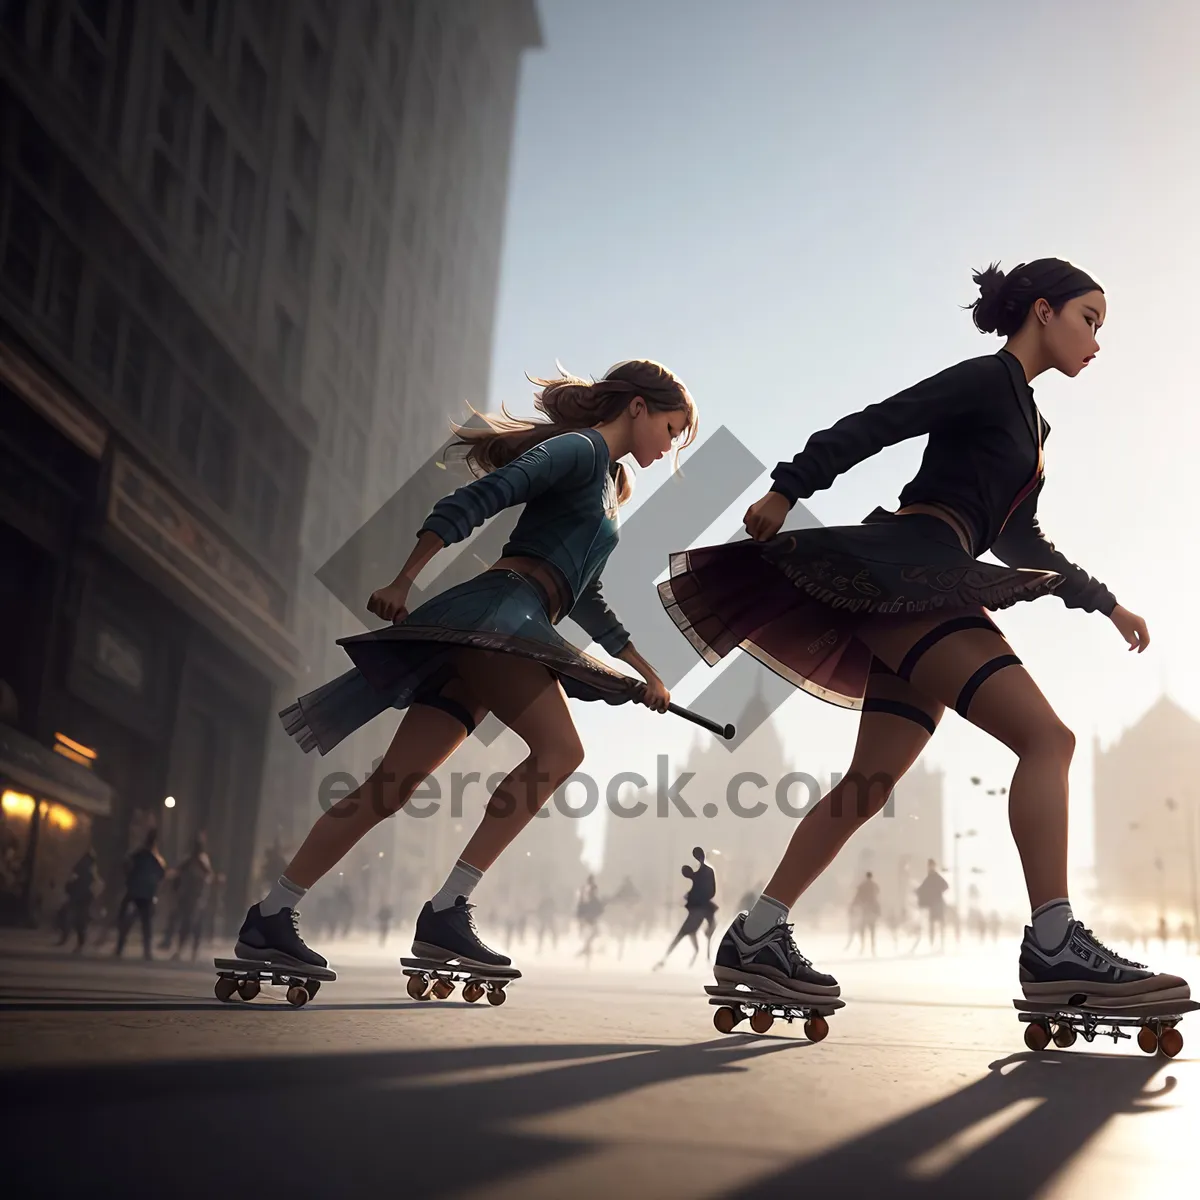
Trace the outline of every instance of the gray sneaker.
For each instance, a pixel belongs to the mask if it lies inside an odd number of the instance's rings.
[[[1019,978],[1025,998],[1032,1001],[1078,1005],[1118,1007],[1190,999],[1190,988],[1186,981],[1177,976],[1153,972],[1143,964],[1124,958],[1105,946],[1079,920],[1072,920],[1061,945],[1047,951],[1038,944],[1030,927],[1026,927],[1019,958]]]
[[[719,984],[742,984],[753,989],[786,996],[799,995],[817,998],[839,997],[841,987],[833,976],[816,971],[811,962],[798,951],[792,936],[792,925],[779,923],[755,940],[747,938],[744,929],[747,913],[740,913],[726,932],[719,946],[714,967],[714,976]]]

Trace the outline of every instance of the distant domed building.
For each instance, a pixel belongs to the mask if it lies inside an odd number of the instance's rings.
[[[1093,780],[1095,820],[1095,882],[1102,901],[1137,909],[1144,920],[1164,913],[1193,921],[1196,907],[1197,829],[1193,811],[1198,803],[1197,771],[1200,767],[1200,723],[1164,693],[1141,718],[1106,749],[1096,737],[1093,741]]]

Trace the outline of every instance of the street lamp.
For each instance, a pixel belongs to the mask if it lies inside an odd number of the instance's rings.
[[[1193,917],[1192,926],[1193,934],[1200,934],[1200,893],[1197,886],[1197,865],[1195,804],[1194,797],[1188,795],[1184,800],[1186,815],[1186,837],[1189,863],[1190,885]],[[1179,805],[1177,801],[1169,797],[1164,800],[1168,811],[1174,811]]]

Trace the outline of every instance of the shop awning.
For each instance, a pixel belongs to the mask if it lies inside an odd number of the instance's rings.
[[[70,761],[9,726],[0,724],[0,776],[11,783],[25,788],[43,798],[55,800],[97,816],[111,816],[113,788],[89,770]]]

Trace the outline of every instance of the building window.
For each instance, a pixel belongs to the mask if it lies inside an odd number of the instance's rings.
[[[292,168],[296,177],[305,189],[311,193],[316,191],[319,162],[319,149],[316,141],[303,118],[297,113],[293,121]]]
[[[212,209],[201,199],[197,197],[193,212],[192,249],[193,254],[200,263],[211,270],[217,263],[217,219]]]
[[[14,188],[10,207],[4,258],[5,283],[13,295],[27,305],[32,307],[36,296],[44,224],[41,213],[36,204],[20,190]]]
[[[233,298],[239,293],[243,254],[241,249],[231,237],[226,242],[224,257],[222,264],[221,285],[226,297]]]
[[[232,426],[219,414],[209,409],[205,414],[202,442],[200,473],[200,482],[211,497],[224,509],[228,509],[232,502],[236,439]]]
[[[105,58],[103,52],[97,45],[95,35],[88,30],[80,20],[72,18],[68,53],[68,87],[93,125],[99,119],[104,83]]]
[[[212,112],[206,110],[201,151],[201,186],[214,204],[220,205],[226,151],[226,137],[224,128]]]
[[[413,198],[410,196],[405,199],[401,225],[401,235],[405,244],[410,250],[414,247],[416,235],[417,207]]]
[[[205,0],[204,45],[209,54],[213,54],[217,52],[220,33],[222,0]]]
[[[244,4],[249,8],[252,18],[261,31],[265,33],[270,33],[274,26],[276,0],[243,0]]]
[[[178,220],[182,188],[182,176],[160,148],[154,152],[151,171],[151,199],[155,211],[160,218],[172,224]]]
[[[242,113],[256,130],[261,127],[265,108],[267,88],[267,74],[248,42],[242,42],[241,57],[237,86],[237,100]]]
[[[256,478],[253,514],[253,527],[262,548],[270,551],[274,546],[280,501],[279,489],[271,478],[260,470]]]
[[[329,262],[327,298],[330,307],[336,312],[340,307],[342,295],[343,265],[339,257],[333,256]]]
[[[376,134],[373,149],[372,168],[375,181],[378,186],[383,186],[390,178],[393,152],[390,141],[381,123],[376,128]]]
[[[325,328],[325,364],[327,368],[335,378],[340,378],[341,345],[340,340],[334,327],[330,325]]]
[[[365,89],[361,75],[355,74],[351,79],[347,93],[347,113],[351,125],[356,128],[360,125],[363,115],[365,99]]]
[[[63,344],[69,347],[72,343],[78,307],[82,273],[82,257],[74,247],[61,239],[56,242],[54,249],[50,290],[47,302],[47,317],[50,325],[57,334]]]
[[[168,53],[164,57],[158,112],[158,134],[178,161],[186,161],[192,115],[193,89],[173,56]]]
[[[399,80],[400,62],[400,55],[399,48],[395,40],[391,39],[388,44],[388,58],[387,73],[388,85],[394,94]]]
[[[317,98],[324,95],[326,80],[325,55],[324,50],[315,32],[306,24],[303,29],[301,45],[302,65],[302,74],[305,87]]]
[[[76,0],[77,6],[100,38],[106,38],[109,9],[109,0]]]
[[[130,321],[127,326],[121,373],[120,397],[125,407],[140,423],[144,418],[144,406],[146,398],[150,351],[149,338],[144,328],[138,323]]]
[[[199,466],[201,440],[205,403],[202,394],[191,384],[181,380],[177,395],[176,414],[172,440],[176,453],[195,471]]]
[[[388,250],[387,237],[383,227],[377,218],[372,218],[369,236],[367,270],[373,284],[377,289],[381,288],[386,269]]]
[[[53,144],[41,126],[27,116],[20,122],[17,155],[19,164],[26,177],[47,195],[52,194],[59,165],[59,158]]]
[[[230,224],[232,229],[244,246],[248,244],[253,224],[256,190],[256,175],[240,155],[236,155],[234,161],[232,196]]]
[[[290,384],[295,380],[298,368],[299,350],[299,334],[296,324],[282,306],[276,306],[276,356],[279,373],[284,382]]]
[[[0,0],[0,27],[19,43],[24,43],[27,35],[28,21],[29,0]]]
[[[303,226],[293,211],[289,207],[285,220],[285,256],[289,269],[298,276],[303,276],[307,273],[309,257],[309,237]]]
[[[104,284],[97,289],[92,317],[92,325],[89,350],[89,363],[107,386],[111,387],[114,373],[119,322],[119,303],[114,293]]]

